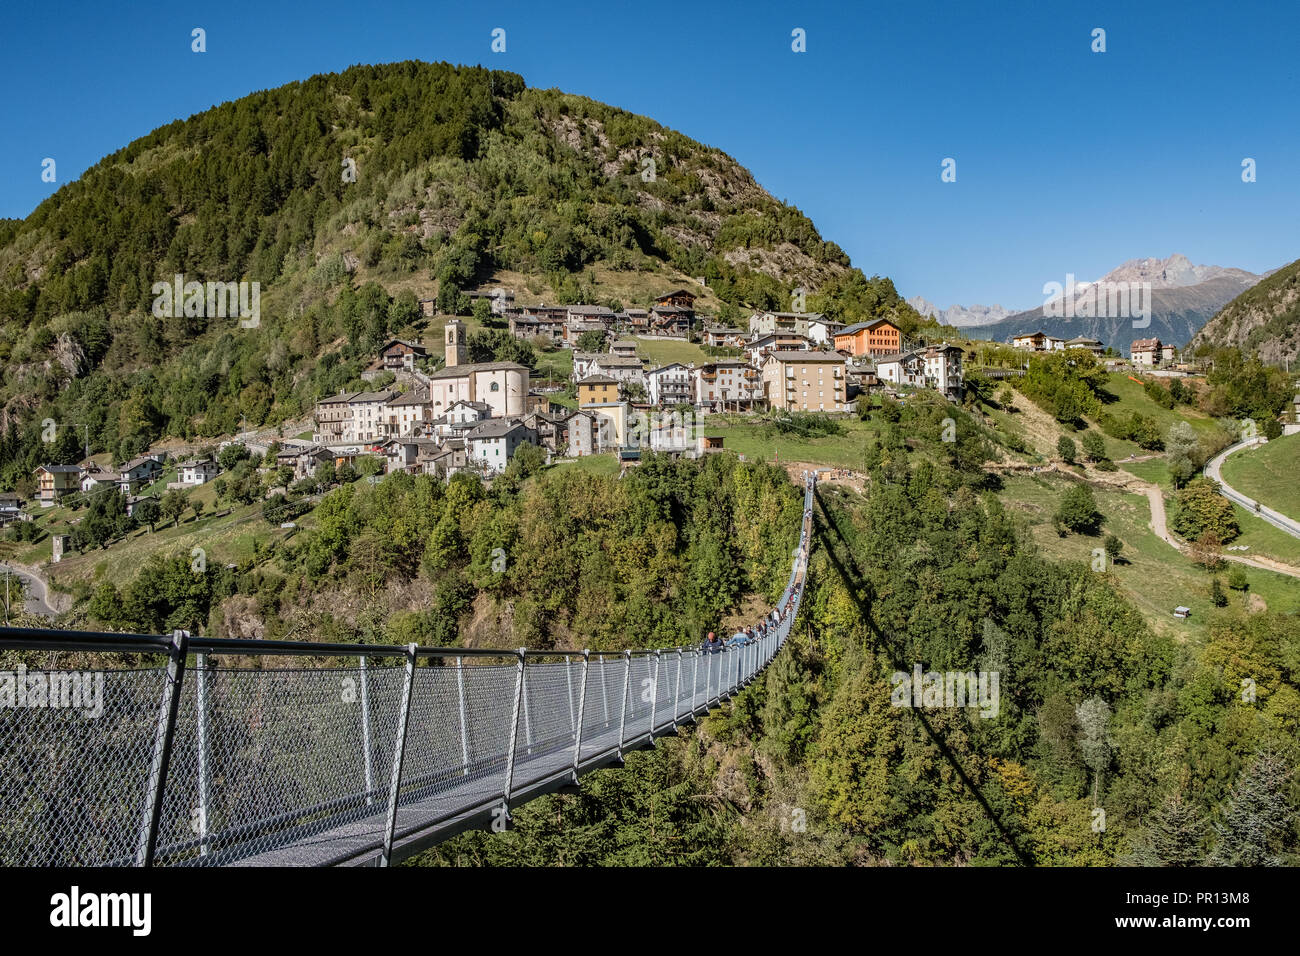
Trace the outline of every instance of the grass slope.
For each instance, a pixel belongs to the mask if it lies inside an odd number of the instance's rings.
[[[1106,572],[1134,603],[1156,631],[1201,643],[1206,637],[1208,617],[1216,611],[1209,598],[1211,576],[1154,535],[1149,527],[1150,513],[1145,495],[1094,490],[1099,510],[1106,516],[1101,535],[1095,537],[1073,534],[1061,539],[1052,528],[1051,518],[1068,485],[1064,480],[1036,476],[1007,478],[1001,495],[1009,507],[1022,516],[1026,526],[1045,556],[1053,560],[1093,562],[1093,549],[1101,547],[1105,534],[1116,534],[1124,543],[1122,561]],[[1249,588],[1245,593],[1228,591],[1231,606],[1257,607],[1260,599],[1271,609],[1285,613],[1300,610],[1300,589],[1292,578],[1266,571],[1245,567]],[[1192,618],[1184,620],[1172,617],[1172,609],[1179,604],[1192,608]],[[1226,571],[1219,576],[1226,582]]]
[[[1221,472],[1225,481],[1238,491],[1288,516],[1300,519],[1300,432],[1273,440],[1262,446],[1241,450],[1229,456],[1222,464]]]

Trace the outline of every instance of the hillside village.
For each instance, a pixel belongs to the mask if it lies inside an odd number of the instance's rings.
[[[445,326],[443,368],[422,374],[417,365],[431,358],[428,346],[397,339],[384,344],[370,372],[392,371],[406,388],[336,394],[317,402],[312,446],[297,446],[305,469],[313,457],[330,456],[340,465],[364,454],[382,455],[388,472],[399,470],[448,477],[466,468],[487,477],[501,473],[523,443],[541,447],[549,460],[607,453],[618,455],[621,464],[635,464],[641,447],[691,457],[723,448],[723,440],[695,429],[712,414],[847,413],[860,396],[878,393],[894,397],[909,390],[932,390],[954,404],[966,397],[965,374],[973,350],[950,342],[908,342],[897,324],[886,318],[846,325],[818,313],[754,311],[743,329],[722,325],[695,311],[696,294],[681,288],[656,297],[652,308],[620,310],[588,304],[515,306],[512,292],[475,293],[491,300],[493,314],[519,340],[566,350],[571,354],[570,408],[536,386],[527,367],[511,362],[467,363],[464,323],[452,317]],[[1031,353],[1082,349],[1117,366],[1126,363],[1097,340],[1081,337],[1065,341],[1040,332],[1014,337],[1011,347]],[[1127,363],[1160,375],[1188,374],[1193,366],[1176,364],[1177,349],[1154,338],[1134,341]],[[719,354],[710,361],[655,364],[638,356],[638,343],[659,340],[694,341]],[[604,346],[599,352],[582,350],[579,341],[594,334]]]
[[[310,481],[327,462],[332,470],[377,460],[379,473],[425,474],[445,480],[464,470],[488,479],[503,472],[522,446],[533,446],[550,462],[607,454],[615,457],[621,470],[637,464],[644,449],[693,459],[725,448],[723,436],[707,434],[708,416],[810,413],[841,415],[851,412],[857,399],[875,394],[895,398],[915,390],[929,390],[958,405],[966,396],[967,370],[994,379],[1023,375],[1023,368],[974,368],[972,343],[910,342],[888,317],[847,325],[815,312],[753,311],[745,327],[729,327],[694,309],[698,296],[684,288],[658,295],[649,309],[614,309],[598,305],[514,305],[514,293],[498,289],[469,295],[489,302],[493,320],[506,324],[512,338],[569,353],[573,367],[566,387],[536,381],[528,366],[510,361],[468,362],[466,322],[445,316],[441,363],[427,344],[402,338],[385,342],[362,377],[390,376],[390,384],[370,391],[345,391],[316,401],[310,435],[275,442],[274,458],[263,465],[286,470],[294,481]],[[42,464],[34,473],[34,503],[45,509],[78,492],[85,496],[110,485],[122,493],[128,518],[144,503],[147,516],[161,496],[145,492],[170,467],[175,476],[165,489],[186,491],[214,480],[222,471],[215,453],[176,459],[161,450],[112,467],[89,458],[77,465]],[[1130,367],[1156,376],[1181,377],[1203,370],[1200,364],[1180,363],[1177,348],[1156,338],[1134,340],[1127,359],[1087,336],[1066,340],[1039,331],[1014,336],[1008,344],[1016,351],[1039,355],[1083,349],[1113,369]],[[637,355],[640,342],[693,342],[718,355],[710,361],[653,363]],[[0,510],[3,524],[25,517],[20,496],[11,496]],[[599,352],[579,348],[594,335],[604,346]],[[426,316],[435,316],[434,300],[421,301]]]
[[[657,296],[651,308],[619,310],[589,305],[513,307],[513,296],[502,292],[493,297],[493,310],[517,340],[546,343],[571,352],[570,408],[536,387],[528,368],[515,362],[466,362],[466,325],[454,317],[445,324],[443,367],[425,374],[416,365],[430,356],[424,345],[399,339],[386,343],[370,371],[391,371],[405,388],[337,394],[317,402],[312,446],[300,448],[305,469],[313,455],[329,454],[339,465],[360,455],[382,455],[388,472],[399,470],[448,477],[465,468],[487,476],[502,472],[521,444],[539,446],[550,459],[612,453],[634,464],[642,447],[694,458],[722,446],[717,438],[695,433],[689,424],[715,413],[804,412],[839,413],[850,411],[854,397],[872,390],[931,388],[953,401],[962,400],[962,348],[944,343],[907,348],[898,326],[886,319],[846,326],[817,313],[753,312],[745,329],[717,325],[695,311],[696,294],[682,288]],[[708,349],[722,353],[711,361],[652,365],[637,355],[639,340],[689,341],[692,336]],[[605,346],[599,351],[581,351],[578,343],[594,333]]]

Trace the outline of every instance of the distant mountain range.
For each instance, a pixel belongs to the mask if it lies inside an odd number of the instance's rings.
[[[920,312],[937,316],[941,321],[969,331],[971,337],[1004,342],[1019,334],[1040,331],[1065,339],[1083,336],[1099,340],[1121,352],[1126,352],[1134,339],[1155,337],[1182,347],[1224,306],[1265,278],[1241,269],[1209,265],[1195,265],[1179,253],[1165,259],[1147,258],[1128,260],[1096,281],[1078,281],[1037,308],[1008,314],[999,306],[954,306],[941,311],[919,297],[907,300]],[[1129,313],[1116,317],[1105,308],[1089,308],[1089,300],[1105,302],[1109,285],[1135,282],[1134,290],[1150,287],[1150,302],[1142,292],[1140,305],[1133,303]],[[1064,286],[1066,277],[1061,276],[1059,285]],[[929,307],[923,311],[919,302]],[[1149,324],[1145,315],[1149,308]]]
[[[1007,309],[999,305],[988,306],[978,305],[967,306],[955,305],[942,309],[921,296],[914,296],[906,300],[921,315],[934,317],[944,324],[960,328],[978,327],[992,324],[1015,314],[1017,310]]]

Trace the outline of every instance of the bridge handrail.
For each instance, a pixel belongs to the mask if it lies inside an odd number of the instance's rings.
[[[510,810],[536,795],[574,784],[587,771],[614,762],[727,700],[756,677],[787,641],[802,596],[815,477],[806,482],[800,541],[778,609],[791,608],[759,641],[710,651],[699,645],[607,651],[515,650],[267,641],[191,636],[0,628],[0,648],[166,655],[166,666],[85,671],[25,669],[9,675],[9,707],[0,686],[0,865],[156,865],[389,863],[473,825],[509,826]],[[357,664],[295,668],[213,667],[213,655],[238,658],[323,657]],[[27,698],[41,688],[44,704]]]

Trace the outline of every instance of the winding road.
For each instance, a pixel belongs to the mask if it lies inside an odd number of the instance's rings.
[[[1225,482],[1220,473],[1220,468],[1223,462],[1229,455],[1246,448],[1265,443],[1265,439],[1255,438],[1232,445],[1212,458],[1204,467],[1204,474],[1217,482],[1225,496],[1267,522],[1300,539],[1300,522],[1265,506],[1234,489]]]
[[[4,577],[6,571],[26,582],[27,594],[25,608],[28,613],[53,619],[59,612],[48,603],[49,594],[46,583],[32,571],[22,566],[0,563],[0,578]],[[0,583],[0,590],[5,586]]]

